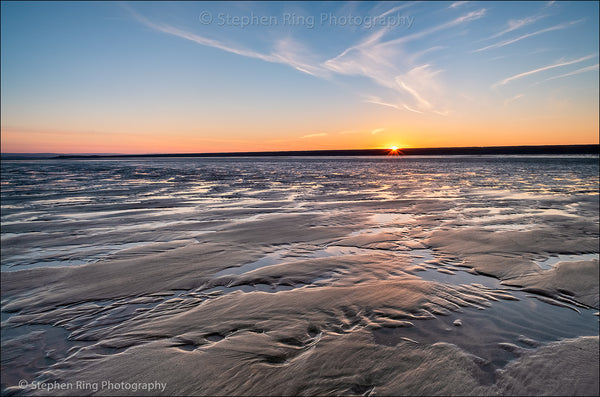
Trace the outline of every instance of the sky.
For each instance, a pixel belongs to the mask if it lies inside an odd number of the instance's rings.
[[[1,151],[7,153],[181,153],[340,149],[576,144],[599,143],[599,2],[238,2],[1,2]]]

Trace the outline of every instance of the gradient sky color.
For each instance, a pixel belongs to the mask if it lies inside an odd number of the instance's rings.
[[[331,3],[109,2],[1,2],[1,152],[108,153],[175,153],[321,149],[361,149],[365,148],[563,144],[591,144],[599,142],[599,2],[335,2]]]

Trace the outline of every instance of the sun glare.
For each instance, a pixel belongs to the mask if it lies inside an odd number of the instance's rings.
[[[394,145],[389,147],[389,151],[388,155],[394,156],[398,156],[402,153],[399,148],[398,146]]]

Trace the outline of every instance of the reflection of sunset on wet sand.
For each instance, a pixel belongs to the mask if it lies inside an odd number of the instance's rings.
[[[166,384],[164,395],[207,395],[442,394],[595,394],[598,389],[598,218],[597,156],[437,157],[381,156],[377,157],[183,158],[175,159],[3,161],[2,217],[3,387],[15,392],[19,378],[52,382],[133,382]],[[77,388],[60,393],[69,395],[90,394]]]

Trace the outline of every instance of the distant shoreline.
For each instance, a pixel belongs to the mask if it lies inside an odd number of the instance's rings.
[[[108,159],[135,158],[195,157],[260,157],[275,156],[279,157],[290,156],[298,157],[307,156],[379,156],[390,155],[391,149],[361,149],[357,150],[318,150],[284,151],[238,152],[203,153],[129,154],[61,154],[45,153],[41,154],[31,153],[2,153],[0,157],[4,160],[35,159]],[[529,146],[500,146],[478,147],[453,147],[431,148],[409,148],[397,150],[399,155],[409,156],[420,155],[424,156],[431,155],[572,155],[599,154],[600,145],[595,144],[587,145],[551,145]]]

